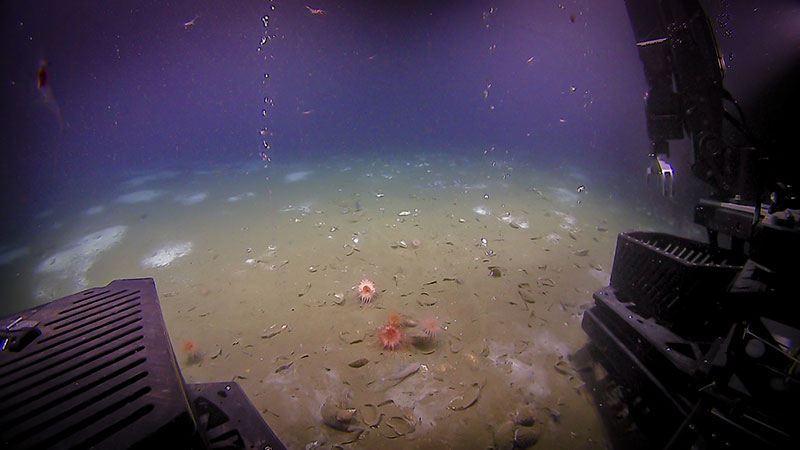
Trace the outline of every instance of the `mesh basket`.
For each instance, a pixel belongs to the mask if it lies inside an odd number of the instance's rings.
[[[675,322],[690,318],[690,316],[703,317],[721,307],[729,284],[744,264],[745,258],[707,244],[662,233],[648,232],[621,233],[618,238],[611,278],[611,285],[620,301],[633,304],[633,308],[639,315],[665,322]]]

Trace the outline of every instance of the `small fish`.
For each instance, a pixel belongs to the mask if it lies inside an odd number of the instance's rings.
[[[310,14],[315,15],[321,15],[319,16],[325,15],[326,12],[322,9],[317,9],[309,7],[311,6],[306,6],[306,8],[309,12]]]
[[[184,28],[187,29],[195,25],[196,21],[200,16],[196,14],[191,20],[185,22],[184,24]]]
[[[48,83],[49,77],[49,73],[47,69],[47,63],[43,59],[40,63],[39,68],[37,72],[37,88],[42,89],[46,87]]]
[[[420,363],[414,363],[407,366],[402,370],[396,374],[384,377],[378,380],[373,380],[367,383],[372,391],[384,391],[399,384],[404,380],[419,371],[422,366]]]
[[[65,123],[61,113],[59,105],[55,98],[53,90],[50,83],[50,74],[47,61],[43,59],[39,62],[38,69],[36,75],[36,84],[39,96],[39,100],[54,116],[57,121],[60,135],[65,126]]]

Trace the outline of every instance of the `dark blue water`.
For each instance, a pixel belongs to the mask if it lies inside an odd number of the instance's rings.
[[[267,419],[292,447],[345,441],[339,432],[323,426],[319,407],[333,397],[365,411],[393,397],[387,418],[413,417],[418,428],[400,440],[378,426],[364,444],[369,447],[422,448],[494,444],[498,427],[526,406],[535,405],[543,446],[604,447],[609,441],[590,398],[555,365],[586,342],[579,320],[592,292],[608,283],[616,233],[632,229],[657,229],[701,239],[704,233],[690,222],[694,200],[711,189],[690,178],[691,148],[685,141],[672,146],[678,178],[676,198],[664,199],[644,183],[650,145],[644,115],[645,80],[623,2],[558,1],[150,2],[123,5],[82,1],[2,5],[3,74],[0,253],[1,316],[120,277],[155,277],[168,327],[187,380],[239,379]],[[781,73],[797,47],[770,44],[797,39],[797,6],[762,9],[724,3],[709,5],[729,69],[726,85],[751,110],[761,89],[756,77]],[[387,352],[378,342],[378,331],[390,311],[442,324],[441,341],[423,350],[411,345]],[[377,394],[366,386],[413,363],[424,366],[396,390]],[[360,306],[351,288],[363,278],[375,280],[381,293],[372,305]],[[446,405],[478,384],[482,390],[477,405],[456,414]],[[752,121],[764,130],[786,117],[762,107]],[[279,376],[273,371],[291,355],[310,354]],[[179,353],[187,340],[203,350],[199,359]],[[355,374],[346,364],[361,356],[373,362]],[[259,336],[285,324],[287,328],[267,344]],[[530,287],[538,299],[529,305],[519,292]],[[503,277],[488,277],[487,266],[498,267]],[[343,335],[364,338],[351,345]]]

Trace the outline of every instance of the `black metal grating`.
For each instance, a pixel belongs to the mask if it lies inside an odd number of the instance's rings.
[[[18,352],[0,351],[0,448],[121,448],[155,439],[179,440],[188,447],[196,428],[163,320],[153,279],[116,280],[103,288],[90,289],[17,314],[2,321],[0,327],[19,317],[37,323],[42,335]]]
[[[610,284],[616,291],[618,299],[623,302],[633,303],[635,311],[645,317],[666,321],[676,320],[685,312],[691,309],[693,316],[698,317],[715,309],[728,285],[744,264],[744,258],[735,256],[730,252],[695,241],[665,234],[650,232],[632,232],[619,234]]]

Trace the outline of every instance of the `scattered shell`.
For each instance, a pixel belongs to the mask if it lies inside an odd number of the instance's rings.
[[[539,277],[537,280],[537,284],[540,286],[553,287],[555,287],[555,281],[550,278],[543,277]]]
[[[411,212],[409,211],[402,211],[398,213],[398,216],[404,217],[402,216],[407,216],[411,215]]]
[[[398,246],[402,248],[408,248],[408,244],[403,240],[399,240],[401,241],[398,241]]]
[[[387,426],[393,430],[398,436],[402,436],[414,432],[415,430],[414,424],[404,417],[398,416],[393,416],[386,421]]]
[[[345,343],[350,344],[354,344],[359,343],[363,341],[363,333],[359,330],[352,333],[348,331],[342,331],[339,335],[340,340]]]
[[[519,289],[518,292],[519,296],[527,303],[531,303],[532,304],[536,302],[536,301],[532,293],[528,290],[523,289]]]
[[[344,304],[345,300],[345,298],[343,294],[339,293],[329,293],[330,296],[334,297],[334,304],[339,305],[340,305]]]
[[[314,266],[309,266],[307,270],[312,273],[317,272],[318,269]]]
[[[462,218],[459,218],[458,221],[460,223],[466,223],[466,220]]]
[[[496,266],[490,266],[488,267],[489,271],[488,275],[491,277],[501,277],[502,273],[500,268]]]
[[[377,406],[373,404],[364,404],[360,409],[362,419],[365,424],[370,427],[376,427],[380,422],[383,414],[379,412]]]
[[[563,375],[571,375],[574,373],[574,369],[570,365],[567,360],[563,359],[559,359],[554,365],[554,369],[559,373]]]
[[[461,341],[457,338],[456,337],[452,337],[449,341],[449,347],[451,352],[453,353],[457,353],[463,349],[463,345]]]
[[[294,361],[290,361],[290,362],[279,367],[273,372],[276,373],[276,374],[288,369],[292,366]]]
[[[589,250],[587,249],[579,249],[581,250],[574,251],[573,254],[577,256],[587,256],[589,252]]]
[[[288,328],[287,324],[283,324],[280,328],[274,330],[272,329],[276,326],[274,325],[270,327],[270,331],[266,333],[261,336],[262,339],[268,339],[273,337],[280,333]]]
[[[457,396],[448,403],[448,409],[455,411],[465,410],[476,403],[479,397],[482,387],[479,382],[474,382],[468,387],[464,393]]]
[[[362,367],[367,364],[369,360],[365,358],[360,358],[349,363],[348,366],[352,367],[353,368],[358,368]]]
[[[421,306],[431,306],[435,305],[438,301],[438,299],[434,297],[427,295],[423,295],[417,298],[417,303]]]
[[[375,194],[377,198],[382,198],[386,195],[385,194],[381,192],[378,192]]]

